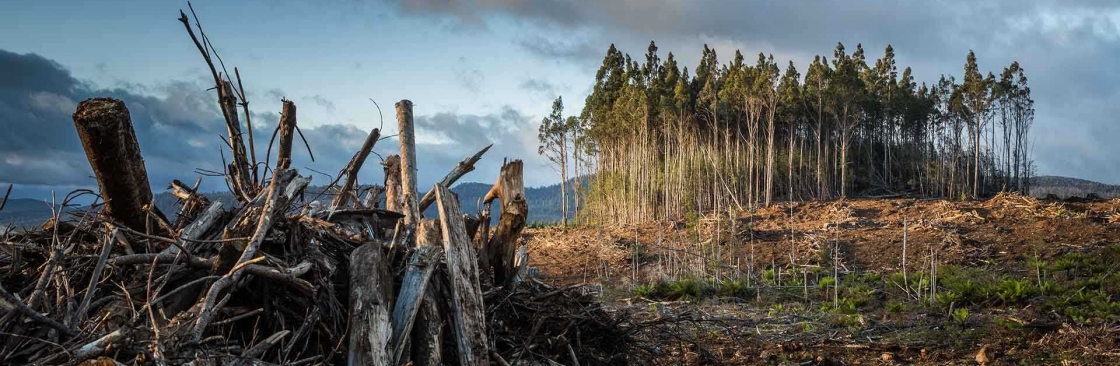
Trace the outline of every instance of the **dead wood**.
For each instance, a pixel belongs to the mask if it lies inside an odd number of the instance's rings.
[[[338,193],[334,198],[330,206],[330,210],[337,210],[345,207],[351,195],[351,191],[355,188],[359,172],[364,163],[380,136],[378,129],[373,129],[370,133],[360,149],[355,154],[340,175],[344,174],[346,178]]]
[[[292,153],[292,145],[294,137],[294,132],[297,126],[297,112],[295,104],[292,101],[284,99],[282,102],[282,112],[278,124],[279,140],[276,169],[287,169],[291,167]]]
[[[489,350],[486,335],[486,328],[483,303],[475,251],[467,234],[457,200],[452,199],[451,192],[445,187],[436,184],[434,188],[438,202],[445,254],[447,258],[447,265],[451,287],[452,316],[460,365],[489,365]]]
[[[401,181],[400,155],[389,155],[383,163],[385,178],[384,184],[385,192],[386,209],[395,212],[404,213],[404,200],[403,189]]]
[[[489,265],[493,267],[494,284],[500,286],[509,285],[514,278],[513,274],[516,266],[515,255],[518,240],[525,226],[528,210],[528,205],[524,195],[523,170],[523,164],[521,160],[514,160],[503,165],[498,179],[484,198],[483,202],[488,204],[495,199],[500,200],[501,208],[498,226],[488,239],[485,251],[488,257]]]
[[[383,259],[380,243],[369,242],[354,250],[350,256],[350,296],[351,330],[349,334],[349,345],[348,364],[365,366],[390,365],[393,358],[390,343],[392,332],[390,320],[392,281],[386,263]]]
[[[412,102],[406,99],[395,103],[398,125],[400,146],[401,178],[403,200],[404,204],[402,212],[405,216],[405,224],[415,227],[420,217],[419,200],[417,188],[417,180],[416,151]]]
[[[475,154],[460,161],[438,184],[447,187],[451,187],[463,176],[475,169],[475,165],[481,158],[493,145],[492,144],[487,146]],[[422,214],[435,200],[435,191],[428,191],[421,199],[419,203],[419,210]]]
[[[144,162],[128,110],[123,101],[110,98],[94,98],[80,102],[73,116],[74,123],[101,192],[102,198],[105,202],[105,213],[129,227],[142,232],[149,225],[145,207],[152,202],[152,194],[148,179]]]
[[[427,292],[429,280],[443,253],[440,241],[440,233],[436,223],[432,220],[425,219],[421,221],[416,231],[417,246],[406,268],[392,316],[393,334],[392,342],[393,356],[393,364],[401,364],[404,360],[405,343],[409,341],[408,335],[411,333],[416,316],[420,310],[424,296]],[[438,332],[425,340],[430,343],[439,343]]]

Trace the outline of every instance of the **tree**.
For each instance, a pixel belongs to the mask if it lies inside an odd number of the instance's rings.
[[[569,132],[579,120],[574,117],[570,117],[566,120],[562,117],[563,111],[562,97],[557,97],[552,106],[552,111],[550,115],[542,120],[538,136],[540,143],[538,153],[544,156],[552,163],[554,168],[560,173],[561,179],[560,185],[561,189],[561,208],[562,214],[561,223],[563,227],[567,228],[568,211],[567,188],[567,161],[569,138]]]
[[[971,129],[970,133],[973,144],[973,153],[974,159],[972,167],[971,195],[975,198],[979,198],[980,170],[980,159],[981,155],[980,148],[981,135],[984,124],[988,117],[992,100],[990,96],[992,78],[985,79],[979,70],[974,52],[970,51],[967,57],[964,73],[964,81],[960,88],[962,99]]]

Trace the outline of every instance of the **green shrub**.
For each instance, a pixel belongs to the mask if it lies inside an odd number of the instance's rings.
[[[969,317],[969,312],[967,308],[957,308],[957,309],[953,310],[952,315],[953,319],[958,323],[963,323]]]
[[[1007,304],[1016,304],[1020,303],[1036,294],[1036,288],[1031,284],[1029,280],[1023,279],[1007,279],[1000,282],[996,290],[996,294],[1002,303]]]
[[[823,277],[818,284],[819,289],[828,289],[835,285],[836,284],[836,280],[835,278],[830,276],[831,277]]]

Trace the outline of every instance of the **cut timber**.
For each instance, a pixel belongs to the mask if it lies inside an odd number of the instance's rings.
[[[403,191],[404,207],[402,212],[405,216],[405,223],[414,227],[420,217],[417,183],[416,149],[415,142],[412,102],[406,99],[396,103],[400,148],[401,170],[401,179]]]
[[[392,315],[392,323],[393,335],[392,342],[394,365],[403,364],[405,347],[424,296],[428,288],[429,280],[443,253],[440,241],[440,231],[434,220],[425,219],[420,222],[416,232],[417,245],[406,269]],[[435,343],[439,343],[439,332],[428,338]],[[422,333],[428,329],[416,329]]]
[[[466,158],[459,162],[438,184],[446,187],[450,187],[463,176],[475,169],[475,163],[494,145],[490,144],[472,156]],[[435,192],[429,190],[422,198],[419,203],[419,210],[422,214],[435,200]]]
[[[495,285],[505,285],[511,283],[514,277],[515,265],[515,252],[517,248],[517,242],[524,228],[528,212],[528,204],[524,197],[523,164],[521,160],[514,160],[503,165],[498,180],[484,198],[484,203],[489,203],[496,198],[500,200],[501,206],[500,216],[498,225],[487,242],[486,251],[490,263],[493,267]]]
[[[89,162],[96,178],[105,204],[105,212],[128,227],[144,233],[147,226],[147,211],[144,207],[152,202],[153,197],[149,183],[144,162],[127,107],[123,101],[110,98],[93,98],[80,102],[72,117]]]
[[[371,152],[379,137],[379,129],[374,128],[370,133],[359,151],[358,150],[344,169],[344,173],[346,174],[346,178],[338,193],[334,198],[330,206],[330,210],[337,210],[345,207],[357,183],[358,174],[366,159]]]
[[[277,169],[285,169],[290,168],[292,157],[292,148],[295,130],[297,122],[296,114],[297,110],[295,105],[292,101],[284,99],[282,102],[283,106],[281,115],[278,123],[279,137]]]
[[[401,213],[403,213],[404,199],[402,191],[401,178],[400,159],[399,155],[390,155],[385,160],[383,164],[385,173],[385,190],[386,210]]]
[[[486,331],[483,300],[479,280],[479,272],[475,252],[466,231],[457,200],[453,199],[450,191],[444,186],[436,185],[433,189],[436,193],[441,223],[446,260],[450,283],[453,326],[460,365],[489,365],[489,352]]]
[[[393,365],[390,341],[393,333],[390,321],[391,293],[393,285],[393,280],[389,272],[389,265],[382,257],[381,244],[377,242],[369,242],[352,251],[350,258],[350,274],[349,305],[352,323],[349,334],[348,365],[365,366]]]

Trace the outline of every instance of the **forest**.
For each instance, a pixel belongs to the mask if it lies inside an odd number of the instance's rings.
[[[540,153],[548,158],[563,180],[575,177],[573,210],[580,221],[606,217],[621,223],[694,218],[701,214],[753,209],[784,200],[817,200],[858,196],[869,197],[912,196],[962,200],[984,198],[999,192],[1027,193],[1033,172],[1030,131],[1035,113],[1025,70],[1016,61],[996,73],[982,71],[973,51],[965,58],[962,75],[942,74],[936,82],[918,82],[911,68],[897,66],[894,47],[887,45],[881,57],[869,62],[861,43],[851,52],[839,42],[830,57],[817,55],[802,74],[792,60],[783,68],[773,56],[760,53],[753,65],[737,50],[729,63],[721,63],[714,49],[704,45],[699,64],[693,69],[681,66],[671,52],[662,61],[656,43],[651,41],[642,61],[610,45],[594,80],[593,89],[579,114],[565,117],[562,97],[558,97],[540,126]]]

